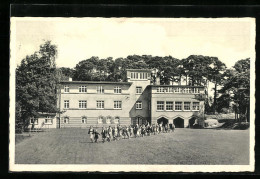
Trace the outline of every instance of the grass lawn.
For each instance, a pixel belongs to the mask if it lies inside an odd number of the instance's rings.
[[[91,143],[86,129],[77,129],[72,128],[68,129],[54,129],[47,132],[39,133],[23,140],[16,144],[15,151],[15,163],[20,164],[187,164],[202,165],[204,164],[249,165],[249,130],[223,130],[201,129],[177,129],[172,133],[163,133],[158,135],[139,138],[124,139],[117,141],[102,143]]]

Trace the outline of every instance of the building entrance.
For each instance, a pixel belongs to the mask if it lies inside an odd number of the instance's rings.
[[[175,119],[174,118],[173,122],[176,128],[184,128],[184,119],[183,119],[179,117]]]
[[[158,124],[162,123],[163,127],[164,126],[170,122],[167,121],[169,120],[164,117],[162,117],[158,119],[157,122]]]

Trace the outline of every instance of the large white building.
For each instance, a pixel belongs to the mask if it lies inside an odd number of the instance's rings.
[[[176,127],[188,127],[193,125],[195,121],[194,117],[204,113],[204,102],[197,99],[196,96],[204,93],[204,86],[168,85],[160,85],[158,81],[155,85],[151,83],[152,70],[140,69],[129,69],[127,72],[127,82],[87,81],[64,81],[60,83],[61,88],[58,97],[57,107],[63,112],[54,116],[45,116],[38,119],[34,127],[53,128],[82,127],[88,127],[91,125],[97,127],[120,124],[121,125],[131,125],[147,123],[154,124],[160,122],[172,124],[173,122]]]

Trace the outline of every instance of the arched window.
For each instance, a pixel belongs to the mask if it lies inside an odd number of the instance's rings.
[[[116,116],[118,117],[115,117],[114,122],[116,124],[118,124],[120,121],[120,117]]]
[[[111,116],[107,116],[106,119],[106,124],[110,124],[111,122],[111,118],[112,120]]]
[[[64,117],[64,123],[67,124],[69,123],[69,117]]]
[[[98,119],[98,123],[103,123],[104,117],[103,116],[99,116]]]
[[[86,124],[87,122],[87,117],[83,116],[82,119],[82,124]]]

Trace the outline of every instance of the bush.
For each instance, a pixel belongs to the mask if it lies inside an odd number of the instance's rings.
[[[246,122],[246,115],[242,114],[240,114],[240,121],[242,122]]]
[[[19,134],[23,132],[23,123],[19,122],[18,121],[15,125],[15,133]]]
[[[249,128],[250,127],[249,123],[242,122],[240,123],[235,123],[235,126],[234,124],[233,129],[241,130],[245,130]]]
[[[229,109],[227,108],[222,108],[221,111],[221,113],[228,114],[229,113]]]
[[[202,115],[198,115],[194,117],[196,118],[195,123],[195,124],[191,127],[196,129],[203,128],[204,128],[204,124],[205,126],[204,121],[204,116]]]

